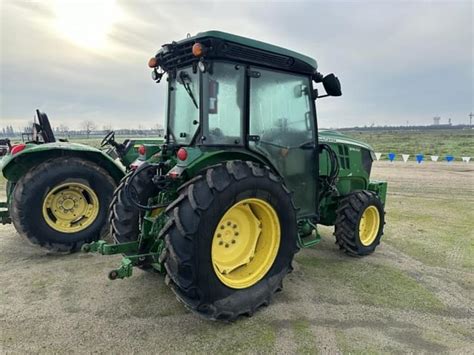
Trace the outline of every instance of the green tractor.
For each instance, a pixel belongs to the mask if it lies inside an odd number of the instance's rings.
[[[51,251],[62,252],[72,252],[80,249],[84,243],[95,241],[108,235],[108,209],[115,189],[128,170],[135,164],[149,158],[159,151],[159,139],[126,140],[122,143],[116,143],[114,132],[109,132],[101,142],[102,150],[89,146],[56,139],[46,114],[37,110],[32,136],[24,143],[12,145],[8,142],[9,148],[0,163],[2,172],[7,181],[7,202],[0,202],[0,217],[2,224],[13,223],[19,233],[33,243]]]
[[[102,240],[82,246],[84,250],[108,255],[120,253],[124,256],[120,266],[109,273],[109,279],[130,277],[134,266],[167,274],[165,280],[187,308],[209,319],[232,320],[242,315],[252,315],[258,308],[269,304],[274,294],[282,288],[282,280],[292,269],[292,259],[299,249],[314,245],[320,241],[317,224],[335,226],[336,244],[349,255],[362,256],[372,253],[383,235],[386,182],[369,180],[374,154],[370,146],[334,132],[318,132],[315,101],[323,96],[341,96],[339,80],[332,74],[323,77],[317,70],[316,61],[299,53],[258,41],[218,31],[211,31],[164,45],[149,62],[154,80],[159,83],[164,76],[167,83],[167,135],[156,162],[143,164],[125,178],[115,192],[110,211],[111,232],[116,242],[112,245]],[[320,96],[313,83],[322,83],[327,93]],[[142,215],[138,217],[134,210],[140,210]]]

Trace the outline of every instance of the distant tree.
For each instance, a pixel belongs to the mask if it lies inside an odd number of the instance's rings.
[[[60,124],[59,128],[57,129],[62,133],[63,133],[67,134],[69,131],[69,127],[63,124]]]
[[[30,133],[30,135],[33,131],[33,126],[34,122],[33,121],[29,121],[25,127],[24,127],[22,131],[25,133]]]
[[[87,120],[86,120],[81,123],[81,128],[86,132],[87,138],[88,139],[89,139],[90,133],[96,129],[96,125],[93,121]]]

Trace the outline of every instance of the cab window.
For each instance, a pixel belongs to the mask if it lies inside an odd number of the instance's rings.
[[[243,143],[242,134],[244,88],[244,75],[245,71],[244,67],[235,64],[215,62],[213,65],[212,71],[203,76],[203,83],[205,88],[207,88],[207,97],[205,101],[207,105],[207,118],[204,125],[204,144],[217,145],[223,144],[228,145],[239,145]]]

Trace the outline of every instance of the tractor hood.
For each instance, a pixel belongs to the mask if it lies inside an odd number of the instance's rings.
[[[327,130],[320,130],[318,133],[320,143],[333,143],[346,144],[360,147],[368,150],[373,152],[373,148],[367,144],[347,136],[337,131]]]

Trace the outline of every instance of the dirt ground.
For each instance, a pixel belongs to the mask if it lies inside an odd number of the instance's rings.
[[[0,226],[0,353],[42,352],[155,353],[263,353],[270,352],[293,353],[391,353],[395,352],[436,353],[474,353],[473,320],[474,298],[474,164],[376,162],[373,171],[373,178],[389,180],[385,237],[374,254],[365,258],[350,258],[341,253],[334,243],[331,228],[320,228],[324,239],[319,245],[300,252],[296,258],[294,272],[286,278],[283,291],[276,296],[272,305],[260,311],[251,318],[243,318],[231,324],[205,321],[185,310],[165,284],[160,276],[136,270],[133,277],[127,280],[109,281],[106,276],[109,270],[117,266],[121,258],[82,254],[56,256],[48,254],[24,242],[11,226]]]

